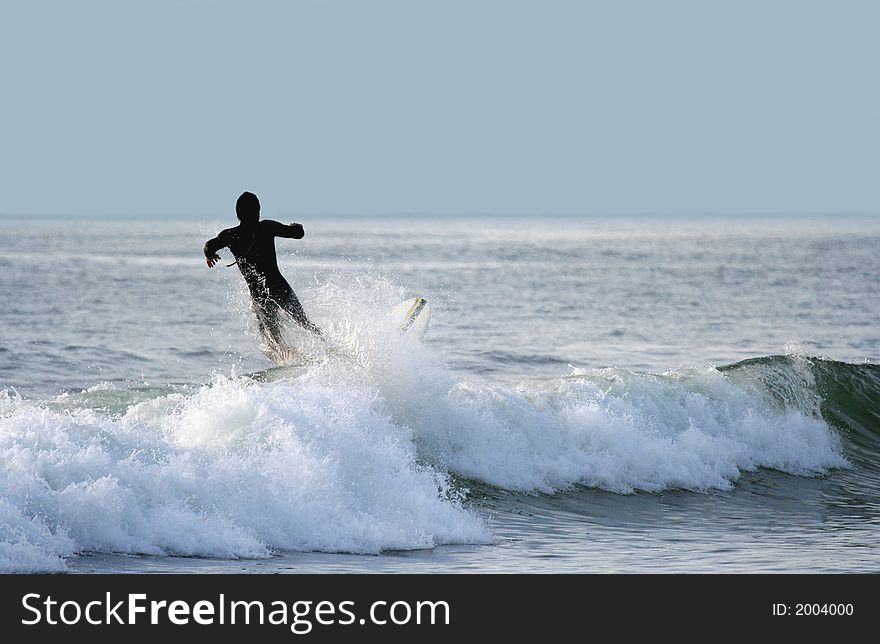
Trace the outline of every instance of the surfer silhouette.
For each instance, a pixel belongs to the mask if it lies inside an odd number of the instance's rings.
[[[304,235],[303,226],[298,223],[284,224],[271,220],[260,220],[260,204],[256,195],[250,192],[243,192],[236,202],[236,213],[240,222],[238,226],[221,231],[216,237],[206,242],[204,249],[207,264],[210,269],[220,260],[217,251],[227,246],[232,253],[237,265],[248,286],[261,333],[271,346],[284,348],[285,344],[282,338],[280,312],[284,311],[305,329],[319,335],[320,331],[307,317],[295,293],[278,268],[274,241],[275,237],[301,239]]]

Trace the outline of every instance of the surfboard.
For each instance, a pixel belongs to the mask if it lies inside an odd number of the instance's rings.
[[[391,311],[390,315],[394,325],[401,335],[418,340],[424,336],[427,330],[431,315],[431,310],[426,299],[421,297],[415,297],[400,303]]]

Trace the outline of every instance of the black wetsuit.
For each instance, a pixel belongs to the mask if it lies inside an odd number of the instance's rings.
[[[298,323],[312,332],[320,334],[319,330],[307,317],[296,295],[278,268],[274,241],[275,237],[293,238],[298,239],[303,237],[302,227],[282,224],[272,220],[262,220],[252,224],[241,224],[236,227],[224,230],[205,244],[204,251],[207,258],[213,257],[220,248],[229,247],[250,291],[261,332],[266,338],[283,345],[279,317],[279,308],[285,311]]]

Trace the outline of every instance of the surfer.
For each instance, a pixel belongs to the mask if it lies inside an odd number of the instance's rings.
[[[231,265],[237,264],[248,286],[261,333],[268,342],[276,347],[285,348],[281,332],[280,311],[284,311],[305,329],[320,336],[320,331],[307,317],[296,295],[278,268],[274,241],[275,237],[301,239],[304,235],[303,226],[298,223],[284,224],[271,220],[260,220],[260,204],[256,195],[250,192],[243,192],[236,202],[236,213],[240,222],[238,226],[221,231],[216,237],[206,242],[204,249],[207,265],[211,269],[220,259],[216,251],[228,246],[236,261]]]

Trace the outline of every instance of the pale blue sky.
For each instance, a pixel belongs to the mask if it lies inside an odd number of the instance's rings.
[[[880,90],[878,86],[880,3],[844,1],[589,1],[389,0],[260,2],[83,0],[76,2],[3,2],[0,6],[0,213],[189,214],[231,213],[236,196],[245,188],[259,193],[266,213],[527,213],[880,212]]]

